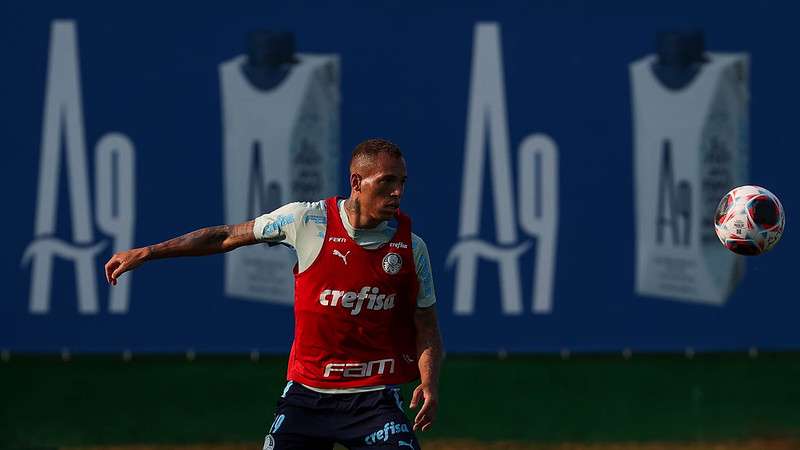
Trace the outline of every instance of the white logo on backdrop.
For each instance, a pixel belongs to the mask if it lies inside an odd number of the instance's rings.
[[[513,189],[513,175],[506,110],[505,93],[499,24],[494,23],[478,23],[475,30],[460,217],[459,241],[451,250],[447,259],[448,266],[456,265],[454,312],[460,315],[474,314],[479,260],[483,259],[498,266],[501,306],[504,315],[518,315],[523,313],[520,265],[520,258],[532,246],[532,238],[536,238],[536,248],[532,292],[532,312],[549,314],[552,310],[552,289],[555,267],[558,209],[558,153],[556,143],[546,134],[532,134],[523,139],[517,151],[516,195]],[[484,167],[489,160],[495,231],[494,241],[483,240],[480,235],[481,203],[484,181]],[[517,226],[521,228],[524,235],[519,237]]]
[[[81,314],[96,314],[99,310],[97,287],[98,276],[97,256],[107,245],[107,239],[95,237],[92,221],[92,206],[83,115],[76,26],[74,21],[59,20],[52,22],[40,160],[34,238],[25,251],[22,260],[23,265],[31,264],[32,269],[29,305],[31,313],[46,314],[50,311],[53,265],[56,256],[74,264],[76,281],[78,309]],[[134,183],[134,147],[128,136],[112,132],[103,135],[94,147],[95,174],[94,218],[99,231],[113,238],[113,251],[117,252],[132,247],[135,214]],[[71,226],[71,240],[56,238],[59,196],[65,192],[59,191],[59,179],[65,158],[66,189],[69,199]],[[131,274],[127,274],[109,294],[109,312],[124,313],[128,311]],[[63,138],[64,152],[61,145]]]
[[[297,60],[284,80],[272,87],[257,87],[244,75],[248,62],[246,56],[238,56],[219,65],[224,130],[223,169],[226,223],[238,223],[250,220],[292,201],[317,201],[338,191],[339,125],[339,61],[337,55],[296,54]],[[294,277],[292,271],[297,257],[290,248],[279,246],[266,249],[261,246],[250,246],[225,254],[225,291],[228,296],[285,305],[293,304]],[[276,226],[290,225],[295,219],[290,215],[277,217]]]
[[[706,52],[704,62],[690,83],[678,89],[667,86],[654,69],[658,57],[651,54],[630,64],[634,139],[633,153],[636,209],[636,275],[635,290],[638,295],[710,305],[723,305],[739,283],[745,261],[719,244],[712,221],[719,200],[733,187],[746,183],[749,157],[748,67],[749,59],[747,54]]]

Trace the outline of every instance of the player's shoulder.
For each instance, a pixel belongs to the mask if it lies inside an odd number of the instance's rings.
[[[325,200],[320,200],[311,202],[309,201],[301,201],[288,203],[285,207],[290,207],[296,211],[304,213],[307,212],[325,212]]]
[[[318,200],[320,201],[306,202],[294,202],[290,204],[296,218],[303,225],[311,223],[316,224],[325,224],[327,221],[326,208],[326,204],[325,200]]]
[[[418,251],[427,252],[427,246],[424,240],[418,235],[413,232],[411,234],[411,242],[413,250]]]
[[[278,222],[282,225],[295,224],[321,223],[322,224],[326,223],[325,200],[310,202],[292,202],[283,205],[273,211],[262,216],[272,222]]]

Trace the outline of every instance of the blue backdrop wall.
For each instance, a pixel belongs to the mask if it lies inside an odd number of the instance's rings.
[[[226,223],[225,132],[220,66],[245,52],[245,33],[259,29],[292,31],[298,53],[327,55],[337,73],[328,81],[338,106],[330,113],[328,146],[339,153],[336,184],[344,195],[348,152],[365,137],[384,136],[398,143],[406,155],[410,177],[403,204],[429,249],[442,329],[448,351],[671,350],[694,349],[799,348],[799,308],[792,280],[798,248],[791,221],[797,203],[795,109],[799,105],[796,6],[777,2],[559,3],[502,2],[313,5],[289,2],[230,2],[212,7],[157,3],[122,6],[55,2],[3,2],[1,36],[4,64],[0,75],[3,214],[3,292],[0,298],[0,348],[16,351],[120,351],[288,351],[294,323],[290,306],[226,294],[224,256],[151,262],[134,272],[124,294],[114,300],[101,271],[115,244],[146,245],[201,227]],[[636,148],[630,64],[654,52],[657,32],[691,27],[703,30],[708,51],[744,55],[749,115],[736,124],[740,145],[750,148],[745,183],[765,186],[780,197],[789,217],[787,234],[770,254],[746,259],[742,277],[715,299],[637,291],[637,222],[652,219],[637,213]],[[281,118],[282,103],[263,114]],[[708,276],[699,268],[691,273],[700,278]]]

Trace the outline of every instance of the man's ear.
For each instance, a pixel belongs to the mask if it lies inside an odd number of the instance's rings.
[[[360,186],[362,179],[360,175],[355,173],[351,173],[350,176],[350,181],[352,191],[356,191],[360,192]]]

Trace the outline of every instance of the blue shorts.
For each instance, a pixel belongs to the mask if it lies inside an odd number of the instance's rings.
[[[332,450],[335,443],[339,443],[351,450],[370,449],[421,449],[403,409],[399,387],[389,387],[377,391],[348,394],[324,394],[313,391],[297,383],[290,382],[278,402],[273,423],[265,439],[263,450]]]

